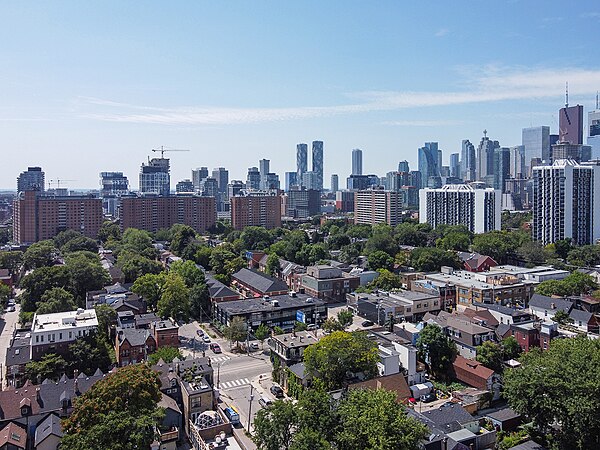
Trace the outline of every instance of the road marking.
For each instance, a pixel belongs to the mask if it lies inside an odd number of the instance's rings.
[[[246,378],[241,378],[243,379],[239,379],[220,383],[220,387],[223,388],[227,389],[232,388],[244,386],[250,384],[250,381]]]
[[[216,362],[227,361],[231,359],[229,356],[221,356],[219,357],[210,357],[211,362]]]

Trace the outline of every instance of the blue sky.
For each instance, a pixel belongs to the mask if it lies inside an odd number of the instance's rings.
[[[343,181],[350,171],[351,148],[363,148],[363,171],[383,175],[406,158],[416,170],[417,149],[424,141],[439,141],[447,163],[450,153],[459,151],[462,138],[478,143],[484,129],[504,146],[520,144],[522,127],[548,124],[557,133],[557,112],[564,102],[564,83],[569,80],[570,104],[583,103],[586,113],[594,106],[596,90],[600,90],[599,34],[600,6],[597,1],[417,2],[399,1],[207,2],[52,2],[0,2],[0,130],[3,166],[0,188],[14,188],[16,175],[30,165],[42,165],[48,179],[70,179],[69,187],[97,188],[99,171],[118,170],[129,176],[132,187],[137,187],[139,167],[157,146],[191,149],[188,153],[171,153],[172,183],[191,176],[191,167],[228,167],[231,179],[245,179],[247,169],[266,157],[283,182],[283,172],[295,170],[295,147],[298,142],[324,141],[326,187],[333,172]]]

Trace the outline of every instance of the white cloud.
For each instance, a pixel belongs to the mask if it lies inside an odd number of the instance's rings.
[[[450,30],[446,28],[443,28],[439,30],[433,35],[436,37],[441,37],[445,36],[449,34]]]
[[[491,65],[476,69],[461,69],[463,90],[443,92],[423,91],[378,91],[356,92],[347,95],[355,102],[346,105],[267,108],[188,107],[170,108],[140,106],[94,98],[80,97],[80,103],[95,107],[95,111],[86,113],[84,117],[113,122],[177,125],[210,125],[243,124],[329,117],[337,115],[365,113],[377,111],[392,111],[413,108],[444,106],[513,100],[528,100],[560,97],[564,94],[565,81],[569,81],[569,94],[574,95],[593,95],[600,84],[600,70],[572,68],[556,69],[535,69],[508,67]]]
[[[596,19],[600,19],[600,12],[589,12],[581,14],[581,18],[587,18]]]

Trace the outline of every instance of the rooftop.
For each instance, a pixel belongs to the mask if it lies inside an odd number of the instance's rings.
[[[245,314],[256,312],[263,312],[294,308],[300,308],[312,306],[321,306],[326,305],[324,301],[314,298],[304,294],[298,294],[294,297],[286,295],[271,296],[267,299],[261,298],[253,298],[223,302],[218,304],[218,308],[232,315]],[[277,301],[279,306],[273,306],[273,301]]]
[[[278,279],[269,276],[257,271],[243,268],[232,275],[232,279],[249,287],[263,294],[267,294],[271,292],[276,292],[289,290],[286,283]]]
[[[85,310],[80,308],[79,310],[73,311],[45,314],[36,314],[34,318],[32,329],[32,333],[57,330],[74,327],[98,327],[98,322],[95,309],[89,309]]]
[[[292,347],[307,346],[315,343],[319,341],[319,338],[314,336],[313,332],[307,331],[301,331],[295,332],[282,334],[273,336],[271,339],[280,342],[283,346],[288,347]]]

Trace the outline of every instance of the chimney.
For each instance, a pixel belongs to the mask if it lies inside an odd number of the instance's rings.
[[[74,392],[77,396],[80,393],[78,385],[78,380],[79,379],[75,378],[74,383]]]
[[[36,389],[36,398],[39,403],[41,400],[41,390],[38,386]]]

